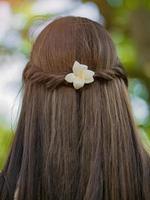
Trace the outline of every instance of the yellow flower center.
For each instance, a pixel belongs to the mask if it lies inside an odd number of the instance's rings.
[[[81,71],[79,75],[80,80],[81,79],[84,79],[85,77],[84,71]]]

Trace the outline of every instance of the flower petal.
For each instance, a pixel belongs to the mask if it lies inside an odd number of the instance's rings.
[[[95,72],[91,70],[87,70],[83,73],[85,73],[85,79],[86,79],[90,78],[94,76]]]
[[[94,78],[92,76],[91,78],[85,79],[85,82],[86,84],[94,82]]]
[[[76,76],[72,73],[70,73],[65,76],[65,80],[70,83],[72,83],[74,81],[75,77]]]
[[[86,70],[85,73],[85,83],[90,83],[94,81],[93,75],[94,77],[95,72],[91,70]]]
[[[75,61],[73,67],[73,73],[77,76],[79,76],[82,72],[88,68],[86,65],[81,64],[77,61]]]
[[[85,81],[81,79],[76,78],[73,82],[73,85],[75,89],[78,89],[84,86]]]
[[[80,64],[80,66],[84,69],[82,70],[87,70],[88,68],[88,66],[84,64]]]

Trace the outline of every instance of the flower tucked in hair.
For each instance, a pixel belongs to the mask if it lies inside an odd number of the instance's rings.
[[[95,72],[91,70],[88,70],[88,66],[83,64],[81,64],[77,61],[75,61],[73,65],[73,73],[70,73],[65,76],[65,80],[70,83],[73,83],[73,85],[75,89],[79,89],[84,86],[85,83],[88,84],[94,81],[93,75],[94,77]]]

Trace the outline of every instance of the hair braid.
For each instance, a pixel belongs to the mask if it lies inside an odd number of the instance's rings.
[[[65,75],[69,73],[68,72],[64,72],[59,74],[53,74],[49,72],[43,70],[37,66],[33,65],[30,61],[29,63],[27,63],[25,70],[24,68],[23,77],[24,81],[30,80],[33,83],[43,84],[45,85],[47,89],[53,89],[62,84],[69,85],[64,79]],[[110,81],[116,78],[122,78],[124,81],[127,87],[128,87],[128,80],[126,75],[122,67],[117,66],[109,69],[105,69],[95,73],[94,77],[99,80],[103,80]]]

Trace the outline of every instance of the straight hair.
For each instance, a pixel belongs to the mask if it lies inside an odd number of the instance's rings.
[[[7,161],[0,175],[0,200],[13,200],[14,196],[19,200],[150,200],[150,159],[149,152],[145,150],[140,138],[138,130],[133,117],[128,91],[128,80],[125,71],[118,58],[114,44],[109,34],[102,25],[87,18],[70,16],[58,18],[46,26],[34,42],[30,58],[23,72],[23,97],[21,110],[16,130],[16,132]],[[71,83],[67,83],[64,79],[65,74],[70,72],[75,60],[88,66],[90,70],[95,71],[94,82],[87,84],[80,89],[76,90]]]

